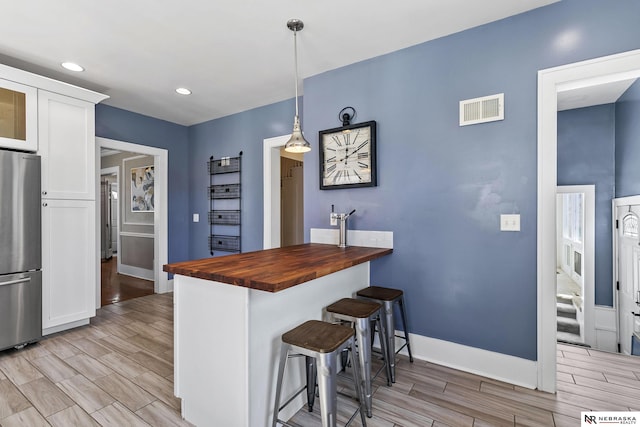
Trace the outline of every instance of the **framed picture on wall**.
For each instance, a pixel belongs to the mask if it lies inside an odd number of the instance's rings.
[[[132,168],[131,169],[131,212],[154,212],[154,165]]]

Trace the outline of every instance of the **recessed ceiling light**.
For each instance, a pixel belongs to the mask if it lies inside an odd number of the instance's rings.
[[[84,68],[81,66],[75,63],[71,62],[65,62],[61,64],[62,66],[63,67],[68,70],[78,72],[84,71]]]
[[[178,94],[185,95],[189,95],[192,93],[191,90],[190,90],[186,88],[180,87],[175,90]]]

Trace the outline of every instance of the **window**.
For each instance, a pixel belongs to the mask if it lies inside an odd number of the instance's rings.
[[[631,212],[623,217],[622,224],[622,231],[623,235],[628,237],[637,238],[638,236],[638,216]]]
[[[582,243],[583,239],[583,215],[584,193],[569,193],[567,194],[563,194],[563,238],[579,243]]]
[[[581,259],[582,255],[580,252],[574,251],[574,271],[577,275],[582,276],[582,264]]]

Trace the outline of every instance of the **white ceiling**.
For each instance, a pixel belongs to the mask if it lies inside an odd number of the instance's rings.
[[[622,80],[586,86],[558,92],[558,100],[557,98],[558,111],[561,111],[585,107],[615,103],[636,80],[636,77]]]
[[[106,104],[184,125],[191,125],[294,97],[293,58],[293,36],[286,26],[288,18],[301,18],[306,26],[298,36],[300,78],[313,75],[553,3],[559,0],[407,0],[399,1],[333,0],[313,1],[291,0],[262,1],[238,0],[117,0],[98,1],[76,0],[16,0],[3,3],[0,30],[0,62],[101,92],[110,96]],[[62,61],[75,61],[87,69],[82,73],[73,73],[60,68]],[[184,97],[173,92],[179,85],[191,89],[194,94]]]

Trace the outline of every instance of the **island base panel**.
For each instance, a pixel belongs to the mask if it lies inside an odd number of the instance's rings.
[[[338,299],[353,296],[357,290],[369,285],[369,263],[366,262],[276,293],[253,290],[222,283],[175,275],[175,394],[182,399],[183,417],[196,425],[268,426],[272,416],[281,335],[307,320],[324,318],[324,308]],[[304,384],[304,358],[289,360],[283,388],[283,400]],[[305,404],[302,394],[281,413],[281,418],[290,417]]]

